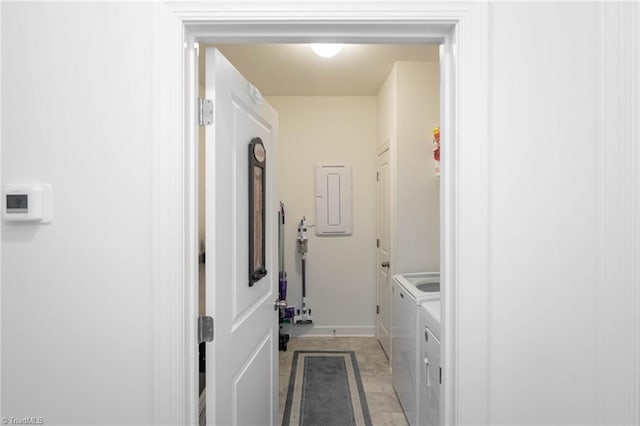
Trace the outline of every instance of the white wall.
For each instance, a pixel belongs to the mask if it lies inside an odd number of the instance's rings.
[[[58,3],[2,3],[2,152],[1,183],[50,182],[54,192],[55,216],[53,222],[47,226],[2,224],[2,376],[1,399],[2,417],[41,416],[47,425],[150,424],[152,420],[152,236],[150,219],[152,212],[152,84],[152,6],[148,4]]]
[[[597,6],[501,5],[491,8],[495,23],[491,40],[495,67],[492,110],[493,122],[491,194],[492,290],[490,321],[492,339],[490,365],[492,398],[490,416],[496,424],[512,424],[523,419],[536,424],[590,424],[595,418],[597,390],[590,372],[597,371],[597,340],[592,332],[597,325],[597,260],[600,249],[597,243],[598,209],[597,189],[598,185],[598,92],[597,56],[593,54],[597,41],[596,33],[589,30],[597,24]],[[557,31],[565,20],[573,29],[559,40]],[[550,381],[535,379],[536,369]],[[548,32],[535,34],[542,24]]]
[[[638,247],[638,165],[638,6],[604,5],[593,3],[489,3],[490,78],[490,141],[487,147],[490,165],[489,210],[489,310],[488,314],[489,358],[487,366],[488,423],[509,425],[520,424],[636,424],[640,419],[638,321],[639,298],[637,261]],[[460,290],[462,325],[475,319],[465,316],[465,290]]]
[[[302,216],[306,216],[310,225],[315,221],[314,166],[325,164],[348,164],[352,166],[353,192],[353,235],[340,237],[318,237],[310,229],[307,264],[307,302],[314,316],[314,327],[294,326],[293,334],[331,334],[335,328],[337,335],[374,334],[375,318],[375,193],[376,97],[268,97],[268,101],[278,112],[280,129],[277,180],[279,198],[286,204],[286,268],[288,275],[288,303],[300,306],[301,290],[301,269],[299,257],[296,253],[297,226]]]
[[[392,198],[395,202],[393,207],[392,226],[393,249],[391,262],[395,264],[393,273],[440,271],[440,225],[439,214],[440,179],[434,174],[433,157],[432,129],[439,126],[439,94],[440,90],[439,63],[421,62],[397,62],[395,66],[396,111],[395,136],[392,140]]]
[[[440,88],[439,63],[419,62],[396,62],[377,96],[378,123],[377,136],[377,154],[390,148],[391,174],[391,195],[392,199],[391,216],[392,253],[391,262],[391,274],[432,271],[440,271],[440,179],[434,174],[432,143],[432,129],[439,126]]]
[[[385,81],[381,87],[377,95],[377,144],[376,153],[379,154],[390,148],[396,135],[397,100],[397,66],[394,65],[391,70]]]

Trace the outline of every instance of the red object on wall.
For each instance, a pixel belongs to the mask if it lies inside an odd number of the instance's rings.
[[[433,131],[433,153],[434,163],[436,175],[440,175],[440,165],[439,167],[440,159],[440,131],[439,127],[435,127]]]

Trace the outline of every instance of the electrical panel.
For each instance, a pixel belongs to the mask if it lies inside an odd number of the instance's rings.
[[[348,165],[324,165],[320,166],[316,166],[315,175],[315,210],[316,214],[315,221],[315,234],[319,236],[328,235],[351,235],[353,231],[352,196],[352,168]]]

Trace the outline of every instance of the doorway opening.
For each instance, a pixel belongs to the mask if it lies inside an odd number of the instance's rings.
[[[376,336],[388,358],[392,356],[391,275],[416,271],[440,272],[440,178],[435,172],[433,130],[440,127],[441,93],[440,68],[441,48],[437,45],[348,45],[342,55],[354,52],[369,60],[367,71],[357,70],[353,77],[333,77],[344,86],[336,91],[324,85],[321,76],[331,70],[331,62],[324,62],[325,71],[313,76],[312,69],[292,73],[308,77],[296,83],[292,75],[283,77],[285,57],[300,55],[301,49],[309,49],[308,44],[247,45],[211,44],[200,43],[198,97],[206,97],[206,71],[204,50],[215,47],[253,85],[278,114],[278,135],[276,143],[276,167],[269,171],[274,174],[279,201],[284,201],[286,212],[285,268],[289,273],[287,302],[293,309],[293,315],[280,315],[280,331],[293,337],[308,336]],[[302,217],[315,226],[317,184],[314,180],[314,167],[323,166],[347,165],[353,168],[353,221],[356,228],[351,235],[323,237],[309,231],[309,300],[315,322],[311,324],[297,323],[294,317],[302,304],[300,259],[296,246],[297,228]],[[204,211],[206,191],[206,131],[202,126],[199,131],[199,233],[201,251],[199,273],[199,315],[211,314],[206,305],[207,279],[204,266],[206,255],[206,215]],[[397,54],[372,89],[353,89],[365,80],[365,74],[376,74],[371,59],[376,48]],[[199,353],[199,387],[202,405],[206,402],[205,343],[201,343]]]

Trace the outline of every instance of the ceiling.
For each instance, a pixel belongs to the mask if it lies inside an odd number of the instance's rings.
[[[264,96],[376,96],[396,61],[419,61],[436,62],[440,59],[438,45],[427,45],[357,44],[345,45],[341,52],[332,58],[322,58],[313,53],[309,44],[223,44],[215,45],[230,62],[252,83],[259,89]]]

